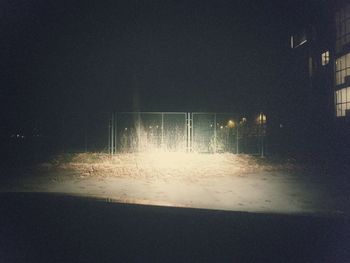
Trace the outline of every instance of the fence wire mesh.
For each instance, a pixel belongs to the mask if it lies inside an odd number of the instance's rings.
[[[111,131],[111,136],[116,138],[112,147],[117,151],[127,152],[140,151],[155,151],[159,150],[172,151],[182,151],[186,150],[186,113],[177,113],[155,112],[150,113],[144,112],[137,113],[129,112],[119,113],[114,114],[113,123],[110,127],[114,126]],[[116,134],[112,135],[115,131]]]
[[[266,149],[266,120],[261,122],[256,118],[246,118],[237,114],[196,112],[192,113],[180,112],[121,112],[109,113],[105,112],[85,115],[72,113],[63,119],[60,130],[61,146],[65,152],[78,152],[89,151],[114,153],[123,152],[174,151],[187,151],[207,153],[220,153],[225,152],[255,154],[263,154]]]

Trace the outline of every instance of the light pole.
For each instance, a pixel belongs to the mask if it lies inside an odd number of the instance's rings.
[[[231,129],[236,128],[236,153],[237,155],[239,151],[238,136],[238,123],[239,125],[238,121],[236,124],[233,120],[229,120],[227,124],[228,128]]]
[[[241,121],[239,123],[241,128],[240,132],[241,140],[241,151],[243,148],[243,152],[246,146],[245,143],[245,125],[247,121],[248,120],[244,117],[242,117]]]
[[[259,126],[259,132],[261,143],[261,157],[264,157],[264,127],[266,123],[267,120],[266,115],[261,112],[258,117],[257,120],[257,122]]]

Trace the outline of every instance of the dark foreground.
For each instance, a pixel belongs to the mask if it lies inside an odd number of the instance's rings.
[[[330,217],[326,216],[261,214],[158,207],[109,203],[90,199],[48,194],[18,193],[1,193],[0,198],[0,262],[156,262],[201,262],[205,261],[216,262],[350,262],[350,220],[344,216]]]

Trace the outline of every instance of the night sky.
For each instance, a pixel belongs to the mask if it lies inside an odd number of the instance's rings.
[[[1,86],[1,118],[9,123],[22,123],[73,112],[134,111],[206,111],[250,113],[262,110],[274,112],[289,111],[287,104],[292,106],[294,102],[289,100],[292,93],[291,80],[296,77],[290,68],[291,58],[289,43],[291,32],[302,25],[317,1],[253,1],[194,1],[190,0],[170,1],[103,1],[3,0],[0,5],[1,31],[0,54]]]

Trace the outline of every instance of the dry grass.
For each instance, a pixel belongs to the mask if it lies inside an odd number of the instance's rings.
[[[59,155],[51,163],[45,163],[40,166],[41,170],[58,175],[63,175],[73,177],[85,178],[94,177],[103,179],[108,177],[153,179],[151,178],[164,179],[196,179],[214,177],[238,176],[243,177],[252,174],[257,174],[263,172],[271,172],[283,170],[296,169],[296,165],[292,162],[288,161],[278,163],[256,157],[249,155],[236,155],[227,153],[223,154],[167,153],[125,153],[112,156],[102,153],[82,153],[78,154],[71,154]]]

